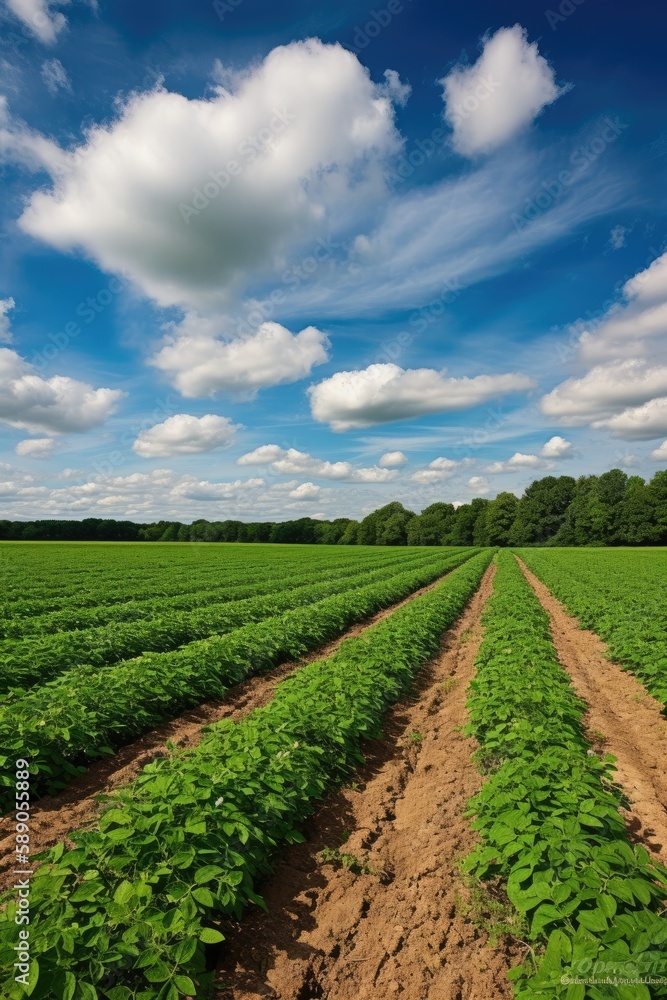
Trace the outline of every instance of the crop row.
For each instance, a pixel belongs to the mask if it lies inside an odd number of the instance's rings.
[[[583,627],[592,629],[606,641],[612,658],[635,673],[651,694],[663,704],[667,706],[667,555],[660,549],[636,550],[541,550],[520,550],[521,557]]]
[[[612,782],[612,757],[598,758],[587,742],[581,722],[586,705],[576,696],[552,643],[548,617],[510,552],[500,553],[493,595],[482,618],[486,633],[480,650],[469,705],[472,732],[480,744],[479,761],[490,775],[471,806],[483,843],[467,860],[467,869],[479,878],[503,876],[511,903],[526,922],[524,937],[537,944],[536,952],[544,954],[511,971],[519,1000],[585,1000],[603,1000],[611,995],[593,984],[593,974],[644,977],[654,967],[667,941],[667,923],[663,902],[667,885],[667,870],[652,862],[643,846],[630,847],[619,808],[621,793]],[[613,995],[622,1000],[642,1000],[667,996],[667,987],[652,994],[638,981],[630,986],[618,986]],[[591,976],[589,984],[568,981]]]
[[[437,650],[440,636],[454,621],[478,585],[491,556],[489,551],[476,555],[433,590],[409,603],[360,637],[346,641],[332,658],[308,665],[278,686],[273,702],[237,723],[216,723],[199,746],[190,752],[174,753],[148,766],[134,784],[115,795],[100,819],[99,829],[72,835],[77,848],[65,852],[63,845],[50,852],[32,880],[32,905],[40,917],[31,930],[31,948],[39,958],[39,977],[31,997],[73,1000],[125,1000],[138,995],[144,1000],[171,1000],[193,995],[205,981],[206,945],[223,939],[224,921],[258,901],[257,882],[268,873],[276,846],[302,838],[297,828],[319,800],[360,761],[361,740],[377,733],[384,710],[406,690],[420,666]],[[18,933],[11,900],[0,923],[0,959],[11,965]],[[10,983],[3,996],[20,998],[20,990]]]
[[[350,625],[403,598],[466,560],[474,550],[434,558],[427,564],[375,583],[240,628],[226,635],[192,643],[168,654],[149,654],[98,670],[86,667],[68,671],[53,682],[0,704],[0,755],[12,759],[18,754],[31,760],[34,792],[54,791],[82,771],[81,765],[130,742],[186,709],[223,695],[229,687],[246,677],[310,650],[341,634]],[[0,801],[5,810],[12,799],[9,787],[2,787]]]
[[[243,552],[235,547],[208,546],[204,552],[201,545],[173,550],[170,559],[162,558],[159,564],[147,558],[138,567],[122,558],[126,550],[115,550],[105,558],[113,558],[110,563],[105,563],[104,548],[95,548],[97,560],[92,571],[83,575],[61,561],[57,551],[48,547],[42,548],[42,558],[38,567],[22,576],[13,571],[6,579],[0,609],[3,618],[22,617],[70,608],[95,606],[103,601],[108,604],[125,601],[131,596],[136,597],[172,596],[215,584],[232,584],[246,573],[280,573],[286,576],[302,571],[304,565],[325,570],[355,563],[371,566],[379,565],[391,555],[395,557],[399,553],[376,549],[331,551],[328,547],[304,558],[303,552],[273,546],[269,554],[260,547],[246,546]],[[147,555],[145,547],[141,555]],[[46,572],[47,579],[40,578]],[[35,579],[38,570],[41,576]]]
[[[88,664],[95,667],[116,663],[150,651],[165,652],[191,642],[227,632],[246,624],[277,615],[301,605],[313,603],[335,593],[355,588],[362,582],[386,579],[387,571],[384,567],[360,572],[358,565],[352,565],[333,575],[333,579],[321,581],[321,574],[304,574],[303,582],[294,579],[286,583],[298,584],[282,591],[235,601],[218,602],[194,611],[162,610],[158,617],[131,622],[112,623],[105,626],[0,642],[0,693],[45,682],[57,675],[78,665]],[[408,562],[408,567],[433,561],[434,556],[422,553]]]
[[[247,574],[240,573],[231,581],[212,581],[208,588],[203,580],[195,592],[166,597],[153,594],[148,598],[108,604],[104,602],[104,591],[98,591],[99,604],[93,607],[64,609],[24,618],[16,618],[5,621],[0,627],[5,637],[14,639],[34,635],[43,635],[102,627],[111,623],[147,620],[161,616],[165,610],[184,611],[224,602],[262,595],[304,585],[313,582],[323,582],[359,574],[364,568],[355,562],[329,567],[304,565],[294,568],[290,574],[277,568],[260,570],[256,567],[249,567]],[[376,572],[399,563],[409,565],[426,556],[423,551],[407,557],[403,554],[366,567],[368,572]],[[12,650],[12,643],[0,643],[0,665],[5,653]]]

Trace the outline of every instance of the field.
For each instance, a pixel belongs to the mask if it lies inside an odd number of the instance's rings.
[[[663,549],[525,549],[138,543],[16,543],[1,543],[0,736],[3,857],[0,958],[5,968],[26,966],[29,987],[9,976],[0,997],[54,1000],[176,1000],[180,997],[363,1000],[373,997],[550,1000],[646,1000],[667,995],[667,551]]]

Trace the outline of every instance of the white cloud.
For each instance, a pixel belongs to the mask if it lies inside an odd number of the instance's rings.
[[[80,248],[105,271],[121,273],[162,306],[204,309],[222,306],[258,271],[278,265],[290,248],[331,229],[341,214],[349,217],[385,192],[381,163],[401,145],[394,124],[392,100],[398,95],[394,77],[375,85],[353,52],[312,39],[275,48],[260,64],[230,81],[234,92],[220,90],[208,99],[192,99],[160,88],[130,96],[110,123],[90,127],[82,147],[61,153],[62,163],[52,170],[53,189],[34,192],[19,222],[24,231],[62,250]]]
[[[541,457],[548,459],[558,459],[566,457],[571,453],[572,447],[572,443],[557,435],[550,438],[542,447],[540,453]]]
[[[536,455],[517,452],[505,462],[499,461],[494,462],[484,470],[488,474],[500,474],[514,472],[523,469],[534,469],[542,467],[543,463],[540,457]]]
[[[5,299],[0,299],[0,342],[9,343],[13,338],[11,330],[11,326],[9,318],[7,314],[15,308],[15,302],[13,298],[9,297]]]
[[[236,460],[236,464],[243,465],[266,465],[278,460],[286,454],[286,450],[278,445],[265,445],[257,448],[250,452],[243,455]]]
[[[385,452],[379,460],[378,465],[382,468],[388,468],[401,467],[408,463],[407,456],[401,451]]]
[[[609,242],[613,250],[619,249],[625,246],[626,242],[626,235],[628,231],[623,225],[618,225],[613,227],[610,233],[610,238]]]
[[[577,343],[582,358],[591,361],[607,361],[611,359],[630,359],[640,357],[648,357],[655,353],[664,351],[664,343],[667,336],[667,252],[652,262],[650,266],[625,283],[623,290],[624,301],[613,306],[599,323],[593,325],[580,323],[575,325],[575,330],[583,328]]]
[[[255,333],[238,339],[222,339],[216,334],[217,322],[189,313],[183,322],[171,328],[163,347],[148,362],[167,374],[171,382],[185,398],[211,396],[217,392],[235,394],[247,399],[252,398],[262,388],[296,381],[309,375],[313,367],[328,360],[328,337],[311,325],[295,335],[276,322],[264,322]]]
[[[510,28],[503,28],[485,40],[482,54],[473,66],[456,66],[442,81],[445,119],[453,129],[453,146],[462,154],[468,156],[488,152],[502,145],[530,124],[545,107],[557,99],[563,91],[556,84],[554,71],[539,53],[537,43],[528,43],[526,30],[518,24]]]
[[[244,481],[238,480],[230,482],[214,483],[207,481],[198,481],[194,477],[186,476],[171,490],[171,497],[200,501],[235,499],[243,496],[247,492],[261,489],[266,484],[262,478],[255,478]]]
[[[650,453],[650,457],[655,460],[660,461],[667,461],[667,439],[657,448]]]
[[[395,470],[377,467],[358,467],[347,461],[331,462],[318,459],[305,452],[293,448],[283,449],[276,445],[264,445],[236,459],[239,465],[267,464],[277,473],[291,475],[311,475],[325,479],[358,483],[382,483],[394,481],[400,474]]]
[[[411,477],[412,481],[424,485],[439,483],[451,478],[459,467],[469,464],[469,460],[456,461],[445,457],[438,457],[429,463],[428,468],[416,471]]]
[[[168,418],[163,422],[140,432],[132,447],[135,453],[145,458],[167,457],[175,455],[196,454],[228,447],[233,441],[238,425],[233,424],[229,418],[211,414],[199,418],[186,414],[178,414]]]
[[[592,423],[596,426],[606,426],[605,421],[626,407],[645,403],[653,398],[667,394],[667,365],[650,365],[644,358],[612,362],[594,367],[584,377],[568,379],[542,398],[540,405],[543,413],[550,417],[559,419],[565,426]]]
[[[43,43],[49,45],[54,44],[58,35],[63,29],[67,22],[65,16],[59,11],[53,9],[57,4],[49,0],[6,0],[8,9],[24,23],[35,36]]]
[[[301,501],[310,501],[319,500],[323,491],[319,486],[310,482],[307,482],[300,485],[296,488],[292,490],[288,494],[290,498]]]
[[[49,458],[53,453],[55,444],[54,438],[38,438],[34,439],[27,439],[19,442],[16,446],[15,451],[18,456],[37,459]]]
[[[395,420],[403,420],[425,415],[466,409],[510,392],[526,391],[534,387],[534,381],[527,376],[515,373],[458,378],[446,377],[445,372],[432,369],[405,370],[393,364],[374,364],[363,370],[339,372],[308,389],[313,417],[319,422],[330,424],[333,430],[340,431],[366,427]]]
[[[663,437],[667,432],[667,397],[653,398],[641,406],[628,408],[613,416],[593,422],[593,426],[597,428],[606,428],[612,431],[612,437],[628,440],[648,440]]]
[[[34,367],[12,350],[0,347],[0,420],[12,426],[35,432],[54,434],[76,431],[84,431],[101,424],[115,411],[120,400],[127,393],[107,388],[95,389],[88,384],[65,376],[55,376],[46,380],[36,373]]]
[[[487,494],[490,490],[490,484],[488,480],[481,476],[473,476],[468,481],[468,485],[473,492],[480,495]]]
[[[68,75],[62,63],[56,57],[43,62],[41,69],[41,76],[47,88],[52,96],[56,96],[59,91],[71,92],[72,88]]]

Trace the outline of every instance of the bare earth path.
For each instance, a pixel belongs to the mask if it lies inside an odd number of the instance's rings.
[[[513,995],[505,976],[520,948],[504,938],[494,948],[472,917],[470,893],[456,863],[476,844],[464,814],[469,798],[478,791],[482,780],[470,757],[477,744],[464,736],[466,692],[481,638],[480,613],[492,589],[493,566],[460,621],[445,635],[441,654],[422,672],[415,696],[389,713],[384,739],[366,746],[366,763],[355,784],[333,795],[307,825],[307,843],[291,846],[262,890],[269,912],[251,910],[229,933],[217,974],[219,1000],[249,1000],[265,996],[285,1000],[366,1000],[399,996],[404,1000],[494,1000]],[[363,867],[355,872],[317,856],[326,847],[355,855]]]
[[[167,722],[111,756],[97,761],[58,795],[41,799],[31,811],[31,855],[57,844],[72,831],[93,826],[104,803],[95,797],[109,794],[115,788],[132,781],[146,764],[163,754],[168,740],[182,747],[193,747],[202,739],[202,728],[223,719],[235,720],[255,709],[268,704],[278,683],[291,673],[307,663],[332,655],[344,640],[360,634],[419,596],[431,590],[441,582],[441,578],[349,629],[337,639],[295,661],[286,662],[273,669],[252,677],[230,688],[225,698],[203,704],[174,720]],[[0,891],[13,883],[14,814],[0,818]]]
[[[518,559],[525,575],[551,619],[552,635],[561,663],[570,676],[577,693],[588,704],[587,727],[592,741],[617,758],[615,777],[627,796],[631,808],[623,811],[631,838],[643,844],[657,860],[667,865],[667,722],[658,703],[632,674],[606,658],[606,645],[595,633],[582,629],[530,570]]]

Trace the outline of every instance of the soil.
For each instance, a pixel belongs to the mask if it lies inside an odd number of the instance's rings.
[[[494,1000],[513,996],[505,974],[525,952],[521,944],[495,926],[497,941],[492,941],[483,925],[493,925],[497,903],[481,889],[473,890],[459,870],[459,862],[478,842],[464,814],[469,800],[480,788],[482,778],[471,760],[477,744],[460,731],[466,723],[466,693],[481,639],[480,613],[492,589],[493,565],[460,620],[444,637],[441,653],[422,671],[413,697],[388,713],[384,739],[366,745],[366,762],[353,783],[334,794],[305,826],[306,843],[290,846],[261,890],[269,913],[254,908],[229,929],[216,976],[217,1000],[247,1000],[268,997],[284,1000],[366,1000],[399,996],[405,1000]],[[354,857],[341,860],[321,852],[327,849]]]
[[[431,590],[440,583],[439,579],[351,628],[338,638],[295,661],[289,661],[259,675],[253,676],[230,688],[224,698],[204,704],[157,728],[110,756],[94,763],[59,794],[41,799],[31,811],[30,834],[31,855],[35,855],[67,838],[69,833],[93,826],[104,804],[104,797],[120,786],[131,782],[148,763],[164,754],[167,740],[185,748],[194,747],[202,738],[203,728],[223,719],[236,720],[253,710],[269,703],[276,687],[286,676],[310,662],[332,655],[346,639],[359,635],[417,597]],[[10,814],[0,818],[0,892],[13,884],[14,816]]]
[[[667,723],[659,702],[650,696],[634,675],[610,660],[606,645],[596,634],[580,627],[535,575],[518,559],[525,575],[551,619],[551,631],[560,661],[570,677],[577,693],[587,704],[586,727],[593,746],[617,757],[615,778],[627,797],[629,807],[622,810],[630,838],[635,842],[642,843],[656,860],[667,865]]]

